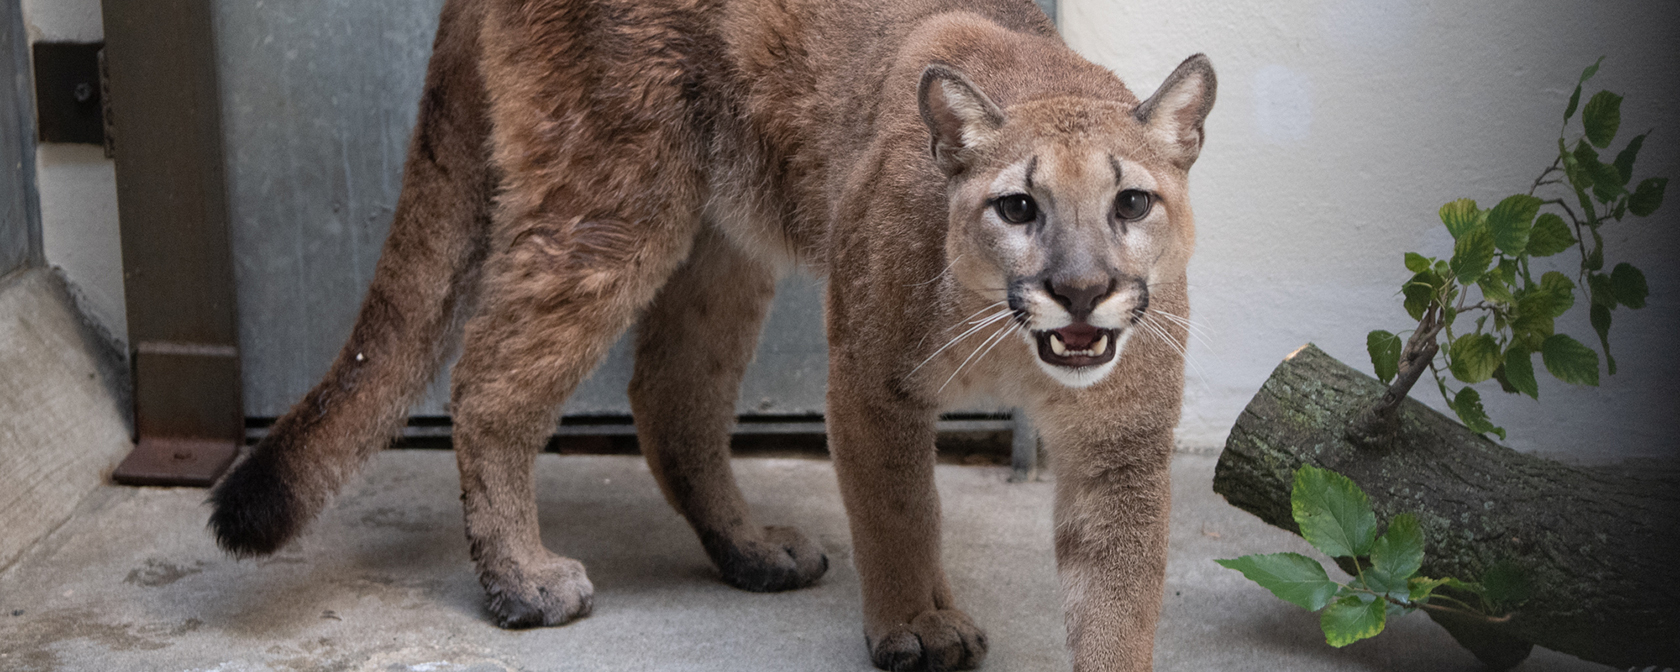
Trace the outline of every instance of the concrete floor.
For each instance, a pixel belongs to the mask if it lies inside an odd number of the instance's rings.
[[[544,537],[550,548],[584,561],[597,591],[593,616],[566,627],[516,632],[499,630],[487,621],[462,534],[454,456],[446,451],[392,450],[378,456],[302,540],[267,560],[235,561],[218,552],[205,530],[204,490],[103,487],[87,497],[73,518],[0,573],[0,670],[391,670],[488,672],[498,670],[722,670],[869,671],[860,628],[857,579],[831,465],[825,460],[788,458],[736,460],[736,474],[763,522],[798,524],[827,547],[832,569],[814,588],[764,596],[721,585],[685,523],[667,507],[639,457],[542,455],[538,463]],[[1156,670],[1475,671],[1480,665],[1420,613],[1398,619],[1379,637],[1339,650],[1323,644],[1315,616],[1280,601],[1211,559],[1257,552],[1310,551],[1302,541],[1226,504],[1210,490],[1214,456],[1184,452],[1175,457],[1172,544],[1166,600],[1157,637]],[[1067,670],[1050,541],[1051,482],[1008,484],[1004,467],[952,466],[937,471],[946,514],[946,565],[960,602],[990,634],[991,650],[985,670]],[[1537,648],[1522,672],[1611,670]]]

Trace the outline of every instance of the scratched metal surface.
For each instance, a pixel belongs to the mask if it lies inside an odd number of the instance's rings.
[[[442,0],[217,0],[214,5],[231,221],[237,278],[246,416],[269,417],[281,414],[320,378],[350,331],[361,297],[370,281],[401,185],[401,169]],[[819,282],[795,275],[782,282],[753,367],[743,384],[738,410],[744,414],[821,414],[827,375]],[[631,373],[630,348],[623,338],[597,372],[577,390],[565,409],[567,414],[616,415],[629,413],[625,389]],[[447,376],[440,376],[413,412],[422,415],[446,414]],[[1054,17],[1054,0],[1037,0]]]
[[[401,167],[416,110],[441,0],[387,1],[348,0],[282,1],[217,0],[215,9],[227,166],[237,276],[246,414],[255,418],[280,415],[321,377],[347,335],[375,266],[400,188]],[[821,413],[826,382],[826,350],[822,333],[819,285],[806,277],[784,280],[753,369],[743,385],[740,407],[742,413]],[[595,375],[576,392],[566,408],[568,414],[628,414],[625,390],[632,369],[628,343],[621,341]],[[434,383],[415,414],[446,414],[447,376]]]
[[[21,267],[35,257],[39,242],[37,199],[33,188],[35,167],[33,113],[26,37],[18,0],[0,0],[0,161],[6,168],[0,171],[0,277]]]

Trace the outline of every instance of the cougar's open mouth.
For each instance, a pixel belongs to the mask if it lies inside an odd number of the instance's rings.
[[[1119,329],[1103,329],[1088,324],[1080,323],[1052,330],[1034,331],[1039,356],[1042,361],[1052,365],[1071,368],[1080,368],[1102,365],[1112,360],[1118,348]]]

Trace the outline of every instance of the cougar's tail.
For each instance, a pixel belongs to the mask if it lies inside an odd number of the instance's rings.
[[[485,91],[478,67],[479,2],[449,0],[444,8],[427,75],[417,123],[406,160],[403,186],[391,230],[351,335],[323,380],[277,422],[266,438],[212,491],[210,527],[223,549],[240,556],[268,554],[279,549],[315,517],[368,456],[383,448],[402,427],[410,405],[442,363],[451,334],[473,300],[487,237],[491,183],[486,146],[488,134]]]

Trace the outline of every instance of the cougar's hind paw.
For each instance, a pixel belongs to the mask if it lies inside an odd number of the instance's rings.
[[[764,528],[763,538],[755,540],[734,539],[721,541],[716,544],[712,554],[725,582],[734,587],[753,592],[776,592],[802,588],[816,582],[828,570],[828,559],[820,546],[797,529],[790,527],[769,526]]]
[[[488,596],[488,608],[499,626],[508,629],[519,629],[561,625],[589,615],[592,609],[593,589],[582,564],[572,559],[555,556],[535,567],[526,567],[514,577],[480,575]]]
[[[881,638],[873,638],[868,642],[873,664],[880,669],[895,672],[943,672],[949,670],[971,670],[979,667],[984,660],[987,650],[987,637],[963,612],[956,610],[936,610],[922,613],[907,624],[902,624],[890,630]]]

